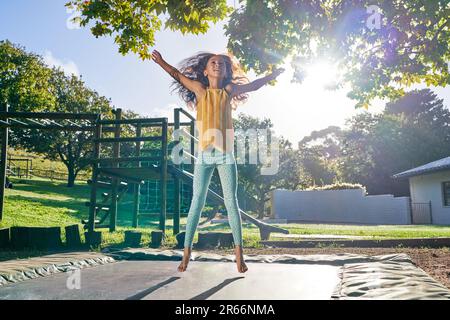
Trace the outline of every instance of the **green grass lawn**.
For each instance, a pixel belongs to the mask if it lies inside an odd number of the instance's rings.
[[[86,183],[78,182],[75,187],[68,188],[64,182],[41,179],[26,180],[11,178],[15,189],[6,189],[4,218],[0,223],[0,228],[14,226],[65,226],[77,223],[82,227],[80,223],[81,219],[87,219],[88,209],[85,204],[89,197],[90,188]],[[289,230],[291,234],[299,234],[310,235],[314,234],[327,235],[339,235],[362,236],[377,239],[395,238],[440,237],[450,237],[450,226],[409,225],[405,226],[389,226],[379,225],[375,226],[316,224],[282,224],[278,225]],[[131,230],[132,212],[132,195],[130,194],[124,197],[118,208],[118,227],[116,232],[111,233],[104,229],[102,245],[118,245],[123,242],[125,230]],[[244,223],[244,246],[249,247],[260,247],[258,228],[250,224]],[[141,220],[138,230],[143,232],[143,243],[148,244],[150,240],[150,231],[158,229],[158,216]],[[166,225],[168,230],[166,244],[168,248],[177,242],[172,234],[173,220],[168,218]],[[228,223],[210,225],[200,230],[204,231],[230,231]],[[182,216],[181,221],[182,231],[186,222],[186,218]],[[277,239],[277,235],[273,234],[270,239]]]
[[[80,220],[88,218],[88,207],[84,204],[89,200],[90,192],[90,188],[85,182],[78,182],[74,187],[70,188],[66,187],[66,183],[62,181],[53,181],[37,178],[30,180],[10,178],[14,185],[14,189],[6,189],[5,196],[5,206],[3,219],[0,223],[0,228],[14,226],[60,226],[62,227],[73,224],[79,224],[81,231],[83,226]],[[125,231],[131,229],[132,213],[132,207],[133,203],[130,195],[127,194],[123,199],[118,208],[117,231],[112,233],[104,232],[102,245],[117,244],[123,242]],[[155,218],[146,218],[140,220],[141,228],[137,229],[143,232],[143,241],[148,243],[150,230],[157,230],[159,221]],[[167,226],[172,226],[171,221],[167,221]],[[64,228],[62,230],[64,239]]]
[[[14,188],[5,190],[5,205],[3,219],[0,223],[0,228],[15,226],[65,226],[73,224],[79,224],[82,231],[81,219],[88,219],[88,207],[85,206],[85,202],[89,201],[90,193],[90,188],[85,182],[77,182],[75,186],[71,188],[66,187],[66,183],[62,181],[53,181],[37,178],[31,180],[11,178]],[[102,246],[113,245],[118,245],[123,242],[125,230],[135,230],[132,226],[132,211],[133,205],[132,194],[126,194],[123,198],[118,207],[117,228],[115,232],[111,233],[104,228]],[[139,226],[136,230],[143,233],[143,243],[147,245],[150,241],[150,232],[159,228],[159,216],[140,219]],[[173,221],[170,217],[166,222],[167,232],[166,246],[172,246],[176,244],[176,238],[172,235]],[[256,245],[258,230],[251,225],[244,224],[251,233],[245,239],[246,243]],[[215,225],[204,229],[207,230],[229,230],[228,225]],[[180,222],[183,229],[186,222],[186,217],[181,217]],[[62,229],[62,236],[64,241],[64,229]],[[198,240],[196,234],[194,241]],[[107,218],[106,223],[110,220]]]
[[[289,230],[293,234],[314,234],[337,235],[343,235],[369,237],[376,239],[399,238],[422,238],[445,237],[450,237],[450,226],[424,225],[353,225],[331,224],[290,224],[282,226]]]

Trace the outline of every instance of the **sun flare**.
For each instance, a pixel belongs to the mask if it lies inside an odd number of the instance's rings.
[[[310,86],[323,89],[335,85],[338,81],[339,74],[338,69],[336,65],[326,61],[318,61],[308,65],[304,68],[305,74],[304,84],[309,87]]]

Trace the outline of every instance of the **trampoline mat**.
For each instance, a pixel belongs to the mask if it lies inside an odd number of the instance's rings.
[[[59,273],[48,277],[34,279],[15,284],[0,287],[0,299],[80,299],[84,300],[105,299],[157,300],[162,299],[200,300],[209,299],[251,299],[266,299],[270,300],[283,299],[329,299],[339,281],[338,274],[339,268],[335,266],[270,264],[248,263],[249,271],[243,275],[237,272],[235,263],[213,262],[191,262],[186,272],[181,273],[176,270],[179,262],[171,261],[122,261],[116,263],[80,270],[78,288],[71,279],[75,273]]]
[[[182,273],[176,271],[183,251],[177,250],[129,249],[117,252],[103,253],[113,258],[115,262],[87,266],[39,277],[16,283],[10,283],[0,286],[0,299],[70,299],[157,300],[162,299],[191,300],[219,299],[230,300],[279,300],[340,299],[450,299],[450,291],[413,264],[406,254],[371,256],[349,254],[327,255],[245,255],[249,270],[243,274],[237,272],[234,256],[194,252],[187,271]]]

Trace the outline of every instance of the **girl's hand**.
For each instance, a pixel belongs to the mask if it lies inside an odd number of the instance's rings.
[[[283,68],[279,68],[277,69],[276,69],[272,72],[270,76],[271,76],[272,79],[276,79],[279,75],[285,71],[285,69]]]
[[[157,64],[161,64],[164,61],[161,55],[157,50],[153,50],[152,55],[152,60],[156,62]]]
[[[284,68],[280,68],[273,71],[270,74],[263,77],[255,80],[247,84],[239,85],[234,85],[233,88],[233,95],[236,96],[243,93],[248,92],[255,91],[274,80],[277,77],[283,72],[286,70]]]

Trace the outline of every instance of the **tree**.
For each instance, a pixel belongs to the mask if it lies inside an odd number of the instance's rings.
[[[357,115],[346,121],[346,125],[350,128],[343,132],[342,141],[342,155],[338,162],[339,172],[338,176],[340,180],[348,182],[359,183],[367,187],[369,194],[372,190],[368,187],[372,186],[371,181],[371,175],[374,166],[372,156],[371,138],[374,126],[379,122],[379,115],[373,115],[365,111],[364,113]]]
[[[374,7],[371,0],[324,1],[285,0],[281,1],[265,0],[247,0],[240,10],[233,11],[225,31],[229,38],[228,47],[240,60],[242,64],[261,73],[280,63],[289,55],[293,55],[294,79],[300,82],[304,75],[303,66],[313,59],[330,59],[338,64],[342,73],[342,78],[336,86],[350,85],[349,97],[357,101],[356,107],[367,107],[373,98],[378,97],[392,100],[404,95],[404,89],[414,83],[426,83],[427,85],[444,86],[450,82],[449,68],[447,63],[450,59],[450,5],[448,0],[423,1],[418,0],[378,1]]]
[[[72,187],[79,171],[86,168],[90,163],[92,157],[93,146],[92,142],[93,136],[93,132],[83,131],[53,130],[47,130],[28,129],[24,130],[16,130],[12,132],[12,143],[20,146],[29,151],[43,154],[47,159],[54,160],[60,159],[66,166],[68,171],[68,181],[67,186]],[[102,114],[111,118],[111,109],[109,100],[101,96],[96,92],[86,87],[83,81],[74,75],[70,76],[65,75],[63,71],[54,68],[52,71],[52,76],[50,81],[54,90],[53,92],[56,103],[55,112],[82,113],[86,112]]]
[[[380,194],[390,193],[396,195],[409,195],[408,181],[392,179],[392,175],[448,156],[448,151],[450,147],[450,113],[443,105],[441,100],[429,90],[421,90],[409,93],[402,98],[387,105],[385,112],[379,115],[371,115],[367,113],[354,117],[349,121],[350,129],[344,132],[343,145],[343,156],[340,162],[340,175],[345,181],[361,183],[366,186],[369,193],[374,194]]]
[[[330,127],[317,131],[313,131],[310,135],[305,137],[299,142],[298,151],[298,155],[304,174],[304,182],[308,185],[325,185],[333,183],[336,180],[337,176],[336,170],[337,162],[341,155],[341,150],[342,130],[336,126],[330,126]]]
[[[51,75],[51,70],[47,68],[41,57],[35,54],[26,52],[24,48],[18,45],[13,44],[7,40],[0,42],[0,104],[9,105],[9,111],[40,111],[45,110],[50,111],[54,109],[55,105],[55,98],[52,93],[52,89],[50,81]]]
[[[398,148],[393,146],[392,153],[400,155],[401,159],[391,159],[401,166],[410,168],[443,158],[448,156],[450,147],[450,110],[444,106],[443,100],[438,98],[437,95],[428,89],[415,90],[408,93],[403,97],[386,105],[385,116],[394,115],[400,118],[403,125],[398,134],[399,139]]]
[[[100,113],[105,119],[112,119],[114,116],[108,99],[99,95],[96,91],[89,89],[81,79],[73,75],[67,76],[59,69],[47,67],[39,55],[26,52],[24,48],[6,41],[0,41],[0,102],[10,105],[9,111],[40,112],[93,113]],[[78,173],[89,165],[93,147],[92,142],[93,136],[92,132],[82,131],[52,130],[23,129],[19,130],[11,130],[10,145],[21,147],[29,151],[39,153],[51,160],[60,160],[66,165],[68,172],[68,187],[73,186]],[[136,151],[133,143],[121,143],[121,156],[130,156]],[[131,136],[135,135],[135,129],[130,125],[121,125],[121,137]],[[102,154],[112,155],[112,144],[102,144]],[[130,110],[123,110],[123,116],[130,119],[139,117],[139,115]],[[157,131],[152,128],[142,128],[143,135],[151,134],[156,135]]]
[[[385,112],[391,114],[402,115],[407,118],[413,123],[417,125],[424,125],[426,123],[431,127],[450,127],[450,111],[444,107],[443,99],[439,99],[435,93],[428,89],[424,89],[420,90],[415,90],[408,92],[408,94],[399,99],[386,104]]]
[[[72,0],[65,5],[71,8],[75,9],[81,13],[81,17],[75,18],[83,27],[92,22],[91,32],[96,37],[108,35],[115,35],[115,41],[119,46],[119,52],[123,54],[131,52],[136,53],[143,59],[152,58],[148,48],[154,46],[155,42],[154,36],[156,31],[160,30],[162,23],[160,16],[164,14],[168,17],[164,24],[166,28],[184,33],[200,34],[207,31],[211,22],[215,23],[225,18],[232,9],[226,5],[226,0],[136,0],[132,1],[124,0]]]

